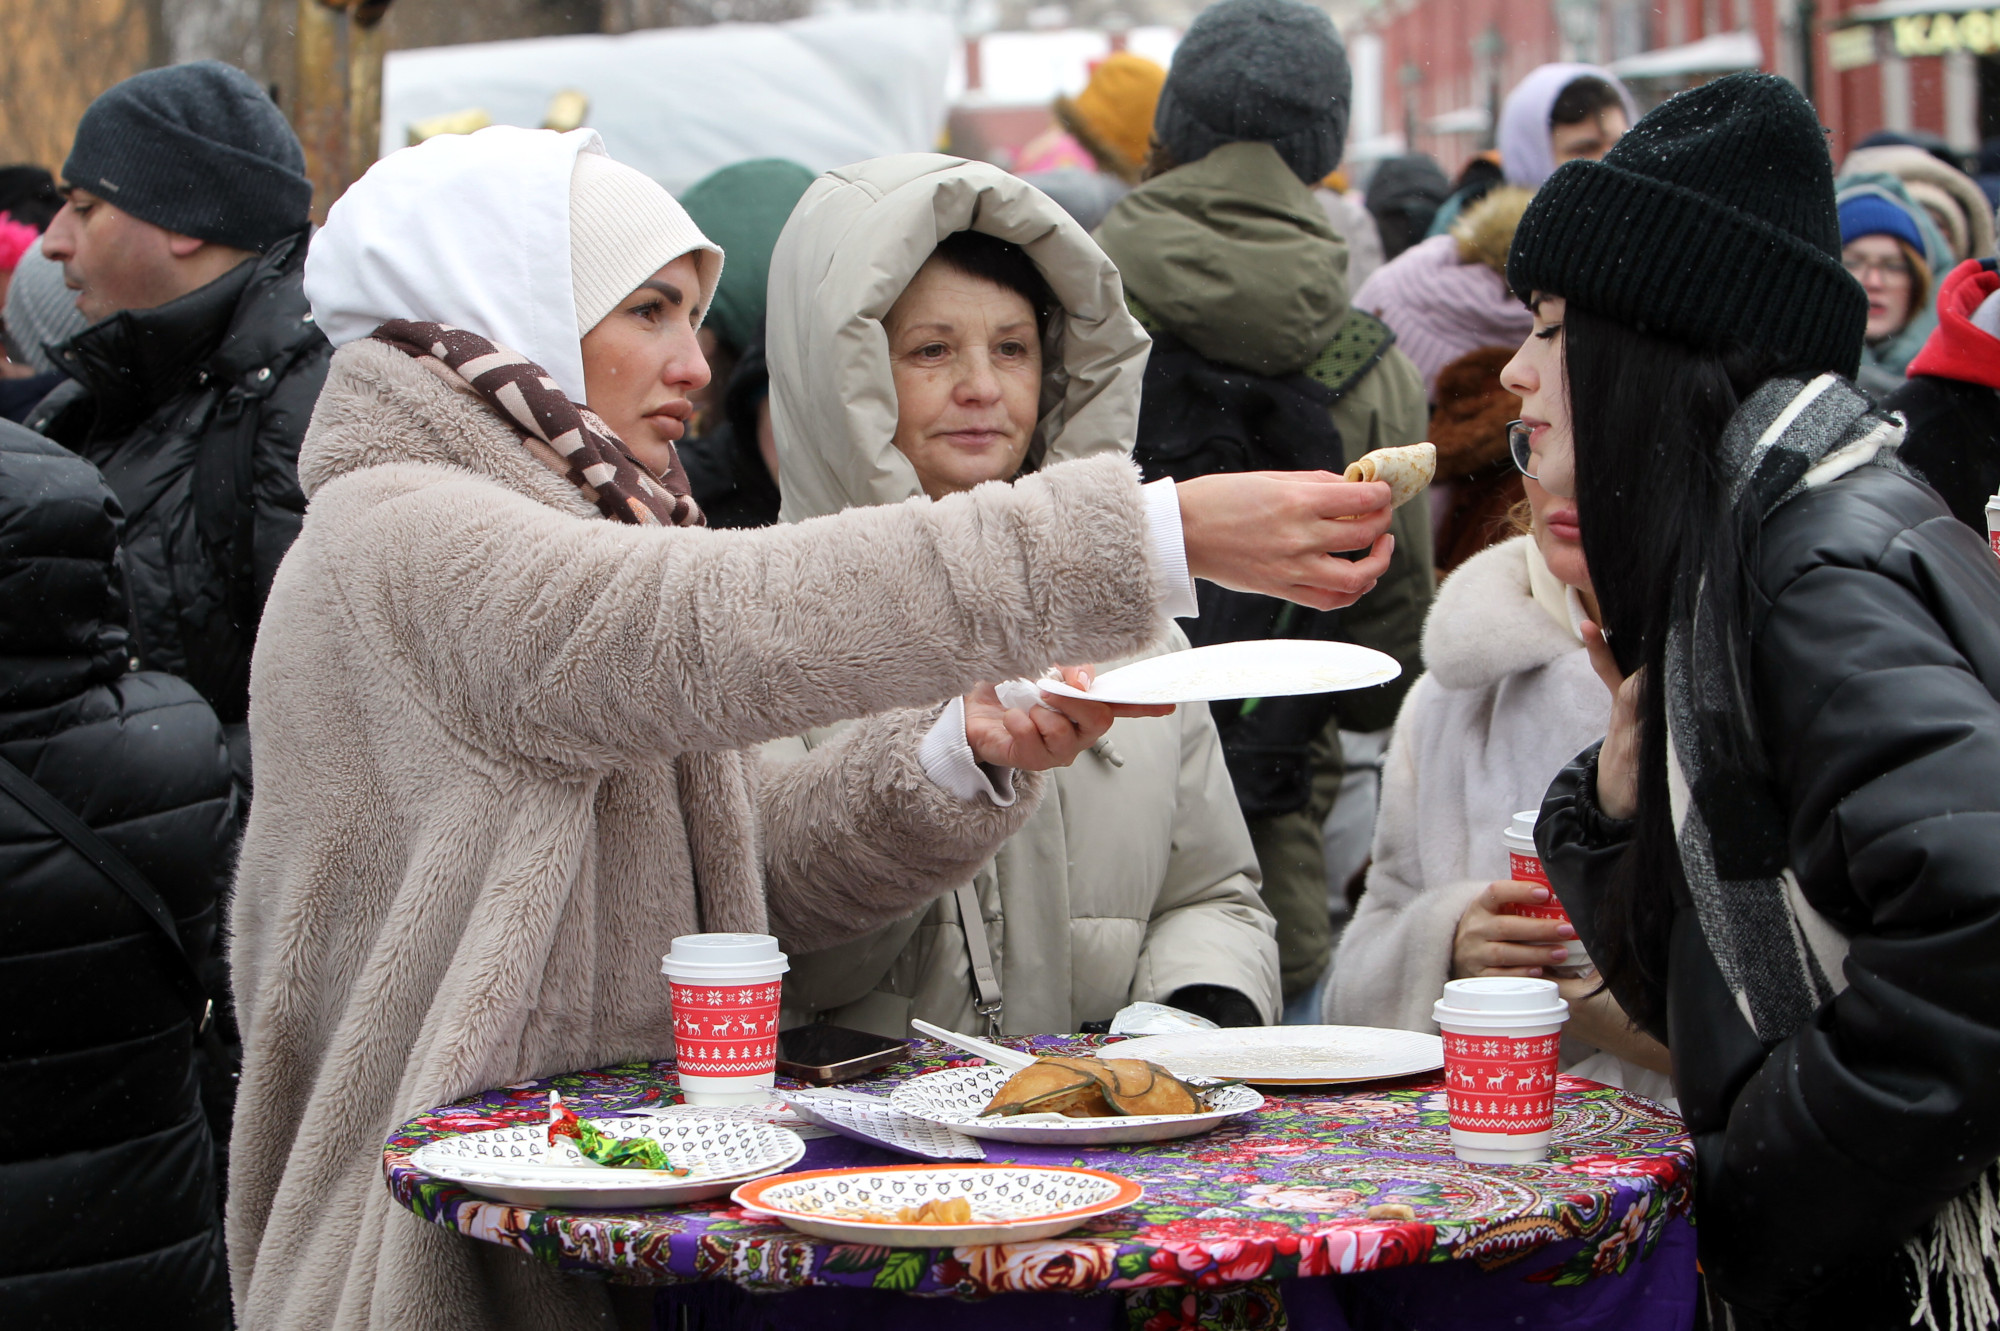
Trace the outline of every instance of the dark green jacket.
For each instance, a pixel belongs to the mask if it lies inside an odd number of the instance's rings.
[[[1349,463],[1372,449],[1419,442],[1427,436],[1428,410],[1421,375],[1376,319],[1350,309],[1346,280],[1347,250],[1315,198],[1267,143],[1236,143],[1146,182],[1116,204],[1095,237],[1120,269],[1129,301],[1149,328],[1168,330],[1210,360],[1270,376],[1305,371],[1340,394],[1331,408]],[[1389,727],[1406,688],[1421,672],[1419,640],[1435,584],[1428,505],[1419,499],[1398,510],[1391,526],[1397,548],[1388,571],[1374,590],[1342,613],[1342,638],[1386,652],[1403,664],[1401,679],[1387,686],[1340,695],[1336,714],[1343,728],[1367,731]]]

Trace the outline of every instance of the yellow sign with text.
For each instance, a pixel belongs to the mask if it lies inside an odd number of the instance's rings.
[[[1896,54],[1907,57],[1940,55],[1960,51],[1983,54],[2000,51],[2000,8],[1988,11],[1976,10],[1956,14],[1943,13],[1903,16],[1891,21],[1892,40]]]

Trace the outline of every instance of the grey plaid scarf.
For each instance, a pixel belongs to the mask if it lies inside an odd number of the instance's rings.
[[[1785,811],[1767,776],[1730,761],[1703,737],[1742,728],[1742,702],[1705,586],[1696,593],[1693,621],[1674,624],[1665,647],[1669,794],[1680,859],[1706,942],[1743,1014],[1767,1047],[1784,1040],[1845,987],[1846,938],[1808,903],[1789,864]],[[1718,464],[1732,480],[1731,511],[1754,510],[1760,521],[1797,494],[1893,453],[1904,437],[1900,420],[1877,413],[1863,394],[1833,375],[1810,381],[1772,380],[1743,403],[1724,432]],[[1917,1273],[1914,1323],[1938,1327],[1934,1295],[1940,1295],[1951,1328],[1989,1328],[2000,1324],[1988,1263],[2000,1264],[2000,1169],[1995,1166],[1905,1247]],[[1741,735],[1743,752],[1755,745],[1755,736]]]

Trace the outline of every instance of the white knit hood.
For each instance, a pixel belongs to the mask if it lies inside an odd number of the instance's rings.
[[[326,224],[313,236],[303,282],[317,323],[336,347],[366,337],[387,320],[404,319],[463,327],[526,356],[544,368],[572,401],[586,401],[579,320],[603,302],[600,289],[632,277],[609,301],[614,303],[657,269],[686,253],[700,252],[703,311],[720,270],[721,250],[708,241],[664,189],[628,170],[577,172],[578,156],[606,151],[595,130],[562,133],[495,125],[471,135],[441,135],[380,159],[333,204]],[[615,244],[586,235],[579,266],[572,238],[572,181],[582,175],[595,202],[609,195],[625,204]],[[606,252],[619,256],[612,271],[599,261]],[[615,215],[594,206],[584,216]]]

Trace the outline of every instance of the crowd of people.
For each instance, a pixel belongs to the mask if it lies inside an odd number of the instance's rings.
[[[1608,69],[1543,65],[1505,98],[1496,144],[1452,178],[1421,154],[1345,169],[1351,73],[1335,26],[1298,0],[1219,0],[1192,24],[1167,70],[1128,53],[1104,62],[1010,170],[936,153],[876,159],[818,174],[776,158],[736,164],[674,197],[578,129],[445,134],[377,161],[314,225],[301,145],[264,89],[217,61],[140,73],[89,106],[61,172],[0,168],[0,991],[21,1124],[0,1153],[0,1310],[9,1327],[586,1327],[644,1317],[617,1291],[413,1219],[381,1187],[379,1143],[407,1115],[486,1087],[672,1052],[662,953],[687,932],[775,933],[791,957],[783,1020],[904,1035],[914,1017],[997,1037],[1103,1029],[1129,1003],[1160,1002],[1227,1028],[1298,1018],[1426,1031],[1447,979],[1550,976],[1569,1003],[1562,1067],[1678,1107],[1695,1139],[1707,1325],[2000,1327],[2000,888],[2000,580],[1984,509],[2000,484],[2000,258],[1982,185],[1919,143],[1870,143],[1835,168],[1811,105],[1781,78],[1737,74],[1641,108]],[[1394,656],[1403,676],[1372,691],[1134,708],[1002,688],[1057,666],[1068,681],[1186,646],[1280,637],[1357,643]],[[1392,509],[1387,485],[1339,479],[1363,453],[1431,439],[1440,465],[1428,499]],[[1527,810],[1550,884],[1514,880],[1501,834]],[[1325,830],[1356,815],[1373,839],[1349,882]],[[1379,802],[1347,769],[1381,750]]]

